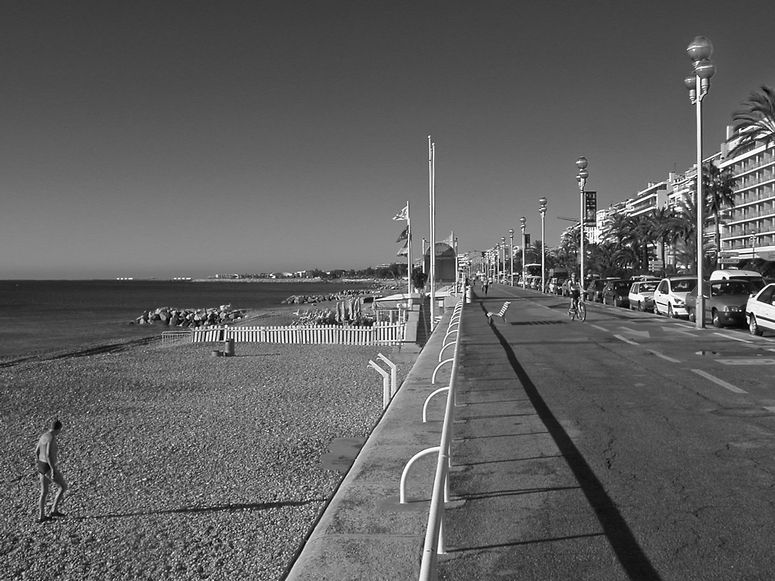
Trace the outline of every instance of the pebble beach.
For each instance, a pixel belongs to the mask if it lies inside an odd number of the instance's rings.
[[[0,413],[2,417],[0,469],[3,493],[0,499],[0,579],[281,579],[344,475],[320,462],[338,438],[366,438],[381,415],[382,379],[367,363],[381,352],[390,358],[391,347],[316,345],[236,344],[234,357],[211,357],[211,351],[220,345],[190,344],[163,347],[158,340],[116,349],[9,362],[0,367]],[[59,464],[71,488],[60,508],[67,516],[38,525],[36,517],[39,486],[32,455],[39,436],[54,417],[62,421]],[[399,383],[410,369],[399,364]]]

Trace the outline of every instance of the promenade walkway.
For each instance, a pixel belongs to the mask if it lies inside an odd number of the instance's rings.
[[[440,557],[439,578],[451,580],[502,579],[585,579],[602,562],[608,570],[621,555],[615,553],[607,539],[613,536],[627,537],[627,529],[613,517],[601,519],[595,510],[604,510],[609,500],[574,445],[569,432],[544,403],[539,390],[520,364],[510,343],[523,336],[529,326],[509,317],[508,325],[497,319],[488,325],[486,311],[497,312],[505,300],[516,300],[506,287],[493,286],[487,296],[476,296],[464,309],[461,340],[461,363],[451,479],[452,502],[447,506],[445,526],[447,554]],[[413,368],[363,448],[289,574],[288,580],[417,580],[437,455],[433,454],[416,462],[408,478],[409,504],[398,504],[400,471],[415,453],[439,444],[445,396],[435,397],[429,409],[429,423],[422,423],[422,407],[426,396],[449,380],[449,364],[434,386],[429,381],[437,364],[443,333],[434,333]],[[568,320],[563,312],[542,309],[542,325]],[[573,575],[578,555],[583,555],[586,574]],[[445,331],[452,309],[447,310],[437,330]],[[542,307],[528,305],[527,313]],[[629,545],[623,537],[623,554]]]

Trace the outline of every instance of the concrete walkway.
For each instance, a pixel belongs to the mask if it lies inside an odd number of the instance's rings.
[[[446,538],[448,553],[439,558],[439,579],[536,578],[526,572],[508,571],[508,553],[514,550],[513,544],[502,541],[519,537],[520,513],[530,509],[530,491],[544,491],[577,486],[572,473],[558,476],[556,468],[546,468],[546,462],[558,462],[563,456],[530,399],[519,384],[504,334],[516,333],[520,327],[508,325],[496,317],[490,326],[485,313],[499,311],[505,300],[515,300],[503,288],[491,287],[488,296],[477,297],[463,309],[460,380],[453,449],[453,466],[450,478],[453,501],[447,508]],[[437,456],[433,453],[415,462],[408,477],[408,504],[398,504],[400,476],[405,465],[418,451],[439,445],[446,396],[440,395],[431,400],[428,423],[422,423],[422,407],[427,396],[439,387],[448,386],[451,364],[440,372],[435,386],[430,382],[452,311],[449,307],[408,376],[361,451],[287,577],[290,581],[335,580],[418,580]],[[451,347],[444,352],[444,358],[453,356]],[[457,547],[477,547],[481,550],[461,550]],[[519,459],[513,456],[519,445]],[[535,569],[546,572],[545,565]]]
[[[409,502],[403,505],[399,504],[399,483],[404,466],[417,452],[439,445],[446,396],[442,395],[433,398],[428,408],[429,423],[422,423],[422,409],[427,396],[439,387],[448,385],[452,365],[447,364],[438,372],[436,385],[431,384],[431,377],[436,367],[444,336],[442,332],[434,332],[418,357],[415,364],[365,444],[321,518],[287,577],[291,581],[345,581],[417,579],[427,523],[429,504],[438,455],[432,454],[415,461],[408,478],[407,495]],[[453,309],[447,308],[436,330],[445,332]],[[452,357],[452,347],[444,352],[445,357]]]

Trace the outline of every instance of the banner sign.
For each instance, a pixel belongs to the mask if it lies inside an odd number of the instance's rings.
[[[587,225],[596,226],[596,214],[597,208],[596,195],[596,191],[585,191],[585,226]]]

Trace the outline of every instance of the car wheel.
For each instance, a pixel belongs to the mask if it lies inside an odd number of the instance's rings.
[[[713,308],[712,313],[712,322],[715,328],[722,328],[723,326],[722,322],[721,321],[717,310]]]
[[[693,310],[689,309],[687,309],[689,321],[692,322],[696,322],[696,316]]]
[[[675,314],[673,310],[672,304],[668,304],[668,308],[667,315],[669,318],[675,318]]]
[[[756,321],[755,315],[751,314],[749,317],[749,331],[751,335],[758,336],[762,336],[763,332],[759,327]]]
[[[637,310],[641,312],[644,310],[643,307],[642,303],[639,301],[638,300],[637,306]]]

